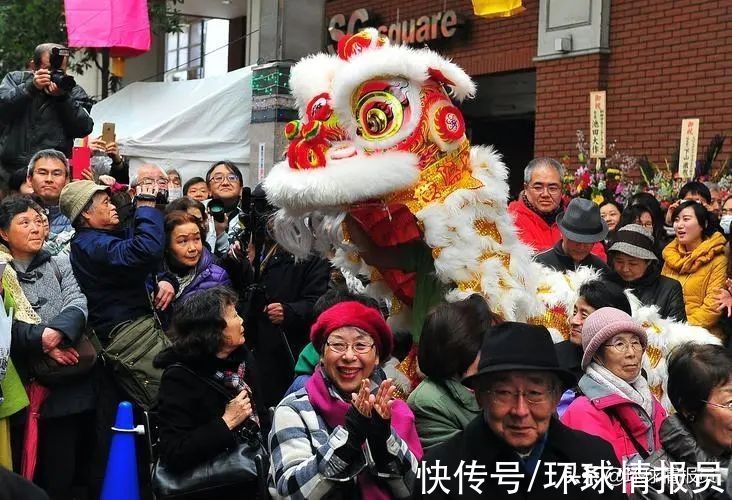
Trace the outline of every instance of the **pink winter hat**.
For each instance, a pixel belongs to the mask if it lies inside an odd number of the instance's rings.
[[[632,333],[638,335],[640,341],[644,349],[647,347],[648,340],[646,331],[633,318],[623,311],[612,307],[604,307],[595,311],[588,316],[585,321],[582,330],[582,344],[584,352],[581,364],[582,369],[585,370],[600,347],[617,334],[622,333]]]

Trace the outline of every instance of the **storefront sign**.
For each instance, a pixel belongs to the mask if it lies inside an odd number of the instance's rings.
[[[451,9],[407,20],[397,20],[393,23],[376,26],[379,32],[387,36],[393,44],[419,44],[442,39],[449,39],[453,37],[461,26],[458,14]],[[329,37],[335,45],[341,37],[358,32],[362,28],[375,25],[374,17],[366,8],[361,8],[352,12],[348,18],[343,14],[336,14],[329,20]]]
[[[679,176],[683,179],[689,180],[693,179],[695,174],[698,143],[699,123],[699,119],[684,119],[682,122],[679,161]]]
[[[590,93],[590,158],[596,158],[598,159],[606,157],[606,91],[594,91]]]

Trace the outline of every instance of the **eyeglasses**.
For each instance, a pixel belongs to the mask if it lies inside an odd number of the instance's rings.
[[[367,354],[375,347],[375,343],[357,342],[353,344],[349,344],[344,342],[326,342],[326,345],[331,348],[332,351],[339,354],[345,354],[350,346],[356,354]]]
[[[517,401],[519,396],[523,396],[529,405],[538,405],[548,402],[551,391],[546,390],[513,391],[501,389],[490,389],[483,392],[490,394],[493,401],[502,405],[510,405]]]
[[[712,406],[729,410],[732,410],[732,402],[729,403],[725,405],[717,403],[715,403],[705,400],[700,400],[704,403],[708,404]]]
[[[555,195],[561,193],[561,186],[553,184],[549,185],[535,184],[528,187],[538,195],[542,194],[545,190],[549,192],[550,195]]]
[[[162,188],[167,188],[169,183],[168,179],[162,178],[155,179],[151,178],[143,178],[139,180],[139,185],[143,185],[147,186],[155,184]]]
[[[221,174],[217,174],[210,179],[210,181],[216,184],[220,184],[225,180],[226,180],[230,183],[235,183],[239,182],[239,179],[237,175],[231,174],[225,176]]]
[[[630,342],[619,341],[612,344],[605,344],[605,347],[611,347],[615,349],[618,353],[622,354],[627,352],[630,347],[637,352],[643,350],[643,346],[639,340],[634,340]]]

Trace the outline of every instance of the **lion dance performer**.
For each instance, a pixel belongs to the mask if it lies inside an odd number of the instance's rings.
[[[429,309],[441,300],[460,300],[474,293],[482,294],[494,311],[505,319],[547,325],[557,341],[569,338],[567,311],[572,309],[580,284],[598,277],[586,268],[564,275],[533,262],[530,249],[517,238],[515,226],[507,210],[508,191],[507,170],[498,153],[491,147],[471,146],[465,134],[465,121],[456,104],[475,95],[476,85],[462,69],[431,50],[389,45],[389,40],[372,28],[339,40],[338,55],[320,54],[304,58],[292,68],[290,84],[301,118],[285,126],[289,144],[286,160],[275,165],[263,184],[270,202],[279,207],[274,224],[275,237],[285,248],[301,258],[315,251],[330,258],[342,270],[369,277],[368,294],[389,300],[392,305],[390,321],[395,328],[409,329],[418,343],[422,323]],[[653,308],[637,308],[649,335],[649,353],[644,362],[652,389],[669,406],[664,394],[665,370],[664,355],[675,345],[687,339],[715,343],[715,338],[702,329],[661,319]],[[401,366],[414,383],[418,380],[413,351]]]

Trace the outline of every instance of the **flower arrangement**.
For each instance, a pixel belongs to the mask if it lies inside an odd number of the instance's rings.
[[[600,205],[604,200],[612,200],[624,205],[631,196],[641,189],[629,178],[629,173],[637,163],[636,158],[620,152],[616,147],[615,141],[608,145],[608,158],[598,162],[589,158],[588,147],[583,130],[577,130],[577,165],[573,172],[566,175],[564,181],[564,191],[567,198],[581,197],[589,199]],[[561,159],[568,173],[572,168],[571,158],[567,155]]]

